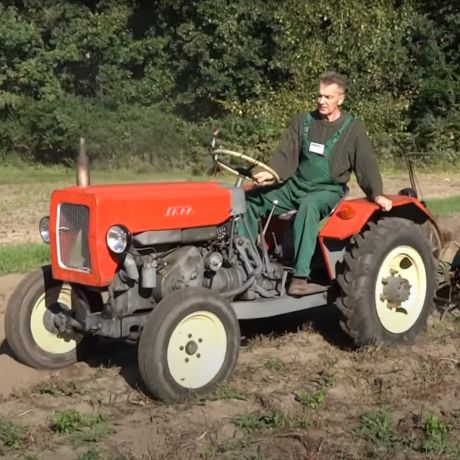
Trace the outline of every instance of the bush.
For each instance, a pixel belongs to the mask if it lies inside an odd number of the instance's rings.
[[[161,171],[175,169],[190,170],[196,161],[196,152],[200,147],[204,148],[203,129],[179,119],[159,106],[122,105],[111,107],[89,99],[68,96],[54,101],[41,101],[25,100],[17,108],[14,122],[8,117],[0,123],[3,141],[10,151],[18,152],[27,159],[32,159],[44,163],[67,163],[75,157],[80,136],[86,137],[89,155],[92,161],[106,167],[154,168]]]

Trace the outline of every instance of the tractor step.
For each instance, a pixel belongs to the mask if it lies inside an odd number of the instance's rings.
[[[325,305],[329,302],[327,288],[319,292],[314,293],[301,297],[295,297],[286,295],[279,297],[268,299],[258,299],[250,301],[234,301],[231,304],[239,320],[245,320],[272,317],[282,315]]]

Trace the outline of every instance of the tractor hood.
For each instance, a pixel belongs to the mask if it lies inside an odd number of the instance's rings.
[[[114,225],[122,225],[136,238],[145,238],[140,241],[148,245],[154,244],[151,235],[160,234],[174,235],[195,228],[199,232],[224,224],[232,216],[245,212],[245,195],[243,189],[210,182],[175,182],[173,183],[101,185],[85,187],[74,186],[54,191],[51,200],[49,229],[50,237],[53,275],[56,279],[95,286],[107,286],[115,275],[120,259],[110,252],[106,242],[107,231]]]
[[[75,186],[53,192],[52,199],[52,208],[61,203],[83,204],[96,211],[98,224],[108,228],[112,225],[121,224],[128,228],[133,234],[149,230],[159,230],[180,229],[214,225],[218,225],[226,221],[231,216],[245,211],[245,197],[242,189],[213,182],[173,182],[169,183],[148,183],[132,184],[100,185],[85,187]]]

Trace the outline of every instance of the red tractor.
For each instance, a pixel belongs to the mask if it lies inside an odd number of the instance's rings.
[[[6,339],[19,360],[35,368],[60,368],[75,363],[79,352],[96,336],[138,342],[138,366],[146,390],[151,396],[166,401],[180,400],[191,394],[205,394],[231,375],[236,364],[240,345],[239,320],[271,317],[335,303],[342,316],[341,326],[357,345],[405,343],[414,338],[426,325],[439,279],[450,275],[437,275],[436,263],[442,244],[438,227],[422,202],[407,192],[390,196],[394,206],[390,213],[382,213],[377,205],[363,198],[342,201],[325,221],[317,239],[317,252],[312,269],[312,281],[318,285],[317,292],[301,298],[290,297],[285,293],[292,269],[290,264],[290,214],[263,221],[257,244],[237,235],[235,229],[245,210],[245,192],[242,186],[244,178],[251,179],[251,169],[255,164],[266,169],[270,167],[241,154],[216,148],[214,136],[210,151],[216,164],[239,175],[234,187],[214,182],[180,182],[89,186],[83,173],[80,185],[54,191],[51,198],[50,214],[40,222],[41,236],[51,246],[51,265],[42,267],[25,277],[9,300],[6,315]],[[233,167],[225,155],[248,161],[249,168]]]

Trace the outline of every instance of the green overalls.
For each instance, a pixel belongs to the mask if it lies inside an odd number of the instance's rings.
[[[312,143],[309,134],[312,121],[311,113],[306,113],[303,132],[300,161],[295,173],[285,183],[271,187],[259,187],[249,191],[246,195],[247,209],[239,226],[238,233],[255,241],[258,233],[259,218],[266,215],[273,208],[273,202],[277,200],[273,215],[277,216],[293,209],[298,209],[293,226],[295,258],[295,270],[294,275],[300,277],[308,277],[310,270],[310,264],[314,252],[321,219],[327,216],[344,195],[345,185],[334,183],[331,177],[329,162],[334,146],[342,134],[352,121],[352,117],[347,114],[339,129],[329,137],[324,146],[324,152],[320,153],[321,149],[319,144]],[[319,152],[313,153],[310,148]]]

